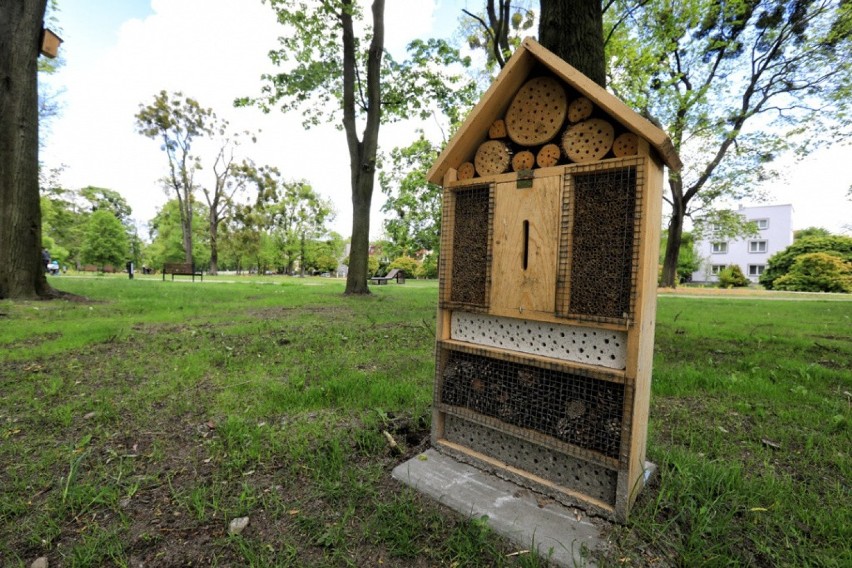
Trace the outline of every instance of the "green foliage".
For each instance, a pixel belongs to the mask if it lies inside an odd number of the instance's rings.
[[[374,255],[369,255],[368,258],[367,269],[368,267],[368,275],[376,275],[379,269],[380,264],[378,258]]]
[[[774,281],[773,288],[777,290],[786,290],[812,292],[829,292],[852,293],[852,262],[846,261],[836,253],[826,253],[819,252],[802,254],[796,257],[789,271]]]
[[[407,256],[403,256],[395,259],[389,264],[388,271],[395,269],[399,269],[403,271],[406,277],[410,278],[415,277],[419,268],[419,262],[413,258]]]
[[[438,266],[439,252],[434,252],[425,256],[418,269],[415,275],[417,278],[428,279],[433,279],[438,278]]]
[[[124,264],[129,258],[129,243],[124,227],[114,214],[106,210],[99,210],[92,213],[87,223],[84,240],[81,252],[81,257],[84,263],[93,264],[101,267],[105,265],[112,265],[117,268],[123,268]]]
[[[92,212],[100,210],[105,210],[110,212],[123,223],[129,223],[132,210],[126,200],[119,192],[110,189],[91,186],[87,186],[79,190],[78,194],[87,204],[87,209]]]
[[[748,286],[751,283],[743,273],[739,265],[734,264],[727,267],[720,271],[718,278],[719,280],[719,287],[724,288],[731,288]]]
[[[341,41],[345,13],[357,22],[364,19],[360,5],[343,0],[322,0],[311,6],[292,0],[270,0],[270,4],[277,14],[279,23],[286,26],[287,33],[279,38],[280,48],[269,52],[272,64],[287,70],[280,73],[263,75],[263,95],[257,98],[245,97],[235,100],[236,106],[255,105],[268,112],[277,106],[283,111],[303,112],[305,128],[325,122],[340,124],[340,115],[350,103],[344,97],[344,76],[347,71]],[[383,52],[379,82],[382,123],[418,116],[426,120],[437,110],[458,121],[462,109],[469,108],[474,101],[476,89],[461,73],[447,73],[447,69],[469,66],[470,60],[462,56],[444,40],[414,40],[408,47],[409,59],[398,62],[387,52]],[[360,116],[368,110],[367,99],[363,97],[368,88],[368,39],[372,39],[368,32],[365,37],[354,37],[354,75],[357,95],[351,101],[353,113]]]
[[[815,237],[829,237],[833,234],[828,230],[824,228],[818,227],[808,227],[808,228],[797,230],[793,233],[794,237],[794,241],[799,240],[804,238]]]
[[[181,262],[185,260],[181,215],[179,211],[180,206],[177,200],[173,199],[166,202],[157,212],[154,218],[149,222],[150,230],[151,244],[146,248],[143,263],[148,266],[159,269],[165,262]],[[198,266],[205,266],[210,256],[208,241],[209,234],[204,223],[207,211],[203,203],[196,202],[192,205],[194,210],[192,228],[193,235],[192,244],[192,260]]]
[[[766,289],[774,289],[774,281],[790,271],[797,257],[804,254],[820,252],[831,253],[836,253],[843,259],[848,262],[852,261],[852,237],[844,236],[831,236],[827,237],[806,237],[796,240],[787,248],[773,255],[768,259],[766,269],[760,277],[759,281]]]
[[[177,201],[184,252],[184,259],[188,261],[194,252],[192,242],[194,205],[193,194],[196,188],[195,174],[202,168],[200,157],[192,153],[192,146],[197,138],[210,137],[223,128],[212,109],[203,107],[194,99],[185,96],[180,92],[169,94],[164,90],[154,96],[154,101],[146,106],[140,103],[139,110],[135,116],[137,131],[144,136],[160,142],[160,148],[167,154],[168,172],[164,179],[164,185],[168,192],[173,192]]]
[[[373,276],[377,274],[379,270],[380,266],[380,260],[376,255],[372,254],[368,256],[368,275]],[[343,259],[342,264],[349,266],[350,260],[348,256]]]
[[[438,153],[438,149],[425,138],[421,130],[418,139],[406,148],[395,148],[391,151],[389,164],[383,163],[379,178],[382,190],[388,197],[382,208],[383,212],[396,214],[384,220],[384,228],[397,252],[404,255],[416,255],[422,250],[436,250],[439,246],[439,237],[441,218],[441,187],[426,182],[426,176]]]
[[[695,248],[695,238],[693,233],[685,232],[682,235],[677,267],[678,282],[682,283],[690,281],[694,272],[700,269],[702,261]],[[668,231],[663,231],[661,237],[660,258],[659,260],[661,266],[663,262],[668,239]]]
[[[675,11],[667,0],[654,0],[637,4],[628,0],[617,0],[605,15],[610,87],[632,107],[661,124],[686,164],[681,172],[670,172],[669,183],[676,227],[681,227],[684,215],[711,208],[716,201],[754,198],[757,189],[778,173],[772,166],[778,155],[791,151],[803,156],[822,143],[834,143],[851,135],[852,31],[848,25],[848,8],[835,1],[800,2],[796,0],[697,0],[679,4]],[[665,273],[675,274],[673,265]]]
[[[490,82],[495,74],[502,68],[526,36],[530,35],[530,31],[536,22],[535,13],[529,0],[500,0],[499,6],[494,6],[494,0],[488,0],[484,11],[471,12],[466,9],[462,10],[464,14],[460,22],[460,33],[465,37],[468,47],[472,50],[482,50],[486,55],[485,78]]]

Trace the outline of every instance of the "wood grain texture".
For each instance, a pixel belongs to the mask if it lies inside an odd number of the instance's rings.
[[[556,269],[560,221],[562,176],[556,176],[533,179],[533,187],[529,189],[517,189],[515,182],[497,184],[495,190],[495,201],[493,247],[491,305],[493,309],[509,311],[516,317],[530,317],[534,314],[553,314],[555,310]],[[527,252],[527,268],[522,267],[525,247]],[[524,221],[528,222],[528,240],[525,241]]]

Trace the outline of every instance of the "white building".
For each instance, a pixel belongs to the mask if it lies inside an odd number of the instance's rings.
[[[704,240],[696,241],[696,252],[702,260],[702,267],[692,275],[693,282],[717,282],[719,272],[728,266],[739,265],[743,272],[752,282],[756,282],[765,269],[769,257],[786,248],[793,242],[792,216],[793,210],[792,204],[747,207],[739,206],[738,213],[757,224],[759,235],[735,240],[719,240],[709,236]]]

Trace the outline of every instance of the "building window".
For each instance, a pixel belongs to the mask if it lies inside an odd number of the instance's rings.
[[[728,252],[728,242],[712,242],[712,254],[724,254]]]
[[[753,221],[756,223],[758,229],[760,230],[764,230],[769,228],[769,219],[757,219]]]
[[[765,269],[765,265],[748,265],[748,275],[752,277],[756,277],[762,275]]]
[[[711,268],[711,275],[718,276],[720,272],[726,268],[726,265],[712,265]]]
[[[767,240],[759,240],[757,241],[749,241],[749,253],[767,253]]]

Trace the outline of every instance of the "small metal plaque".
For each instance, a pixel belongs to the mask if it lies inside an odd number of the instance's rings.
[[[533,184],[534,175],[533,170],[530,169],[526,170],[518,170],[517,189],[525,189],[532,188]]]

